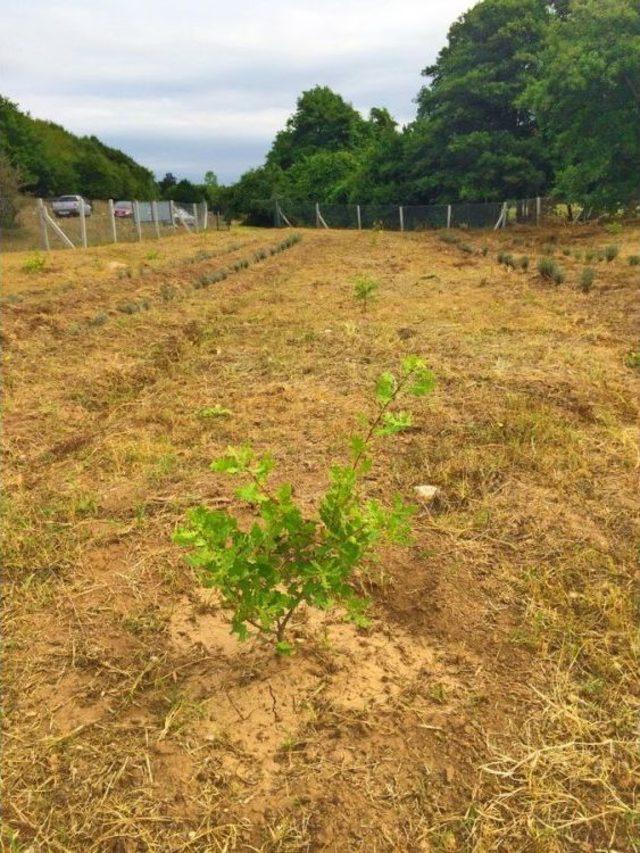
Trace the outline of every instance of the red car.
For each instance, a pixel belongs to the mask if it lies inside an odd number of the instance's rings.
[[[132,202],[128,201],[118,201],[114,206],[114,216],[120,218],[129,218],[133,216],[133,206]]]

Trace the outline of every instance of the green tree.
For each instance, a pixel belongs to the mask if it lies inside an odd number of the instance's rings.
[[[440,51],[436,63],[422,71],[431,80],[418,94],[418,117],[408,136],[406,149],[407,173],[411,180],[413,201],[495,200],[541,194],[547,188],[551,175],[550,160],[531,111],[519,101],[531,79],[532,71],[542,48],[547,27],[553,12],[546,0],[483,0],[458,19],[450,28],[447,45]]]
[[[317,86],[305,92],[298,98],[296,111],[287,121],[286,128],[278,133],[267,158],[267,164],[276,165],[285,170],[302,158],[321,151],[353,150],[361,145],[368,131],[368,125],[359,113],[339,95],[328,87]]]
[[[398,131],[396,122],[386,108],[372,108],[369,117],[370,132],[367,141],[358,153],[354,168],[342,184],[351,203],[389,203],[401,201],[406,198],[405,184],[406,180],[404,156],[404,135]]]
[[[18,204],[20,185],[20,179],[18,171],[12,164],[8,157],[5,153],[0,152],[0,228],[9,228],[14,225],[18,210]]]
[[[381,107],[374,107],[370,109],[369,118],[369,124],[372,130],[373,136],[382,136],[391,133],[395,133],[397,128],[397,123],[387,108]]]
[[[165,192],[165,198],[174,200],[175,202],[188,203],[203,201],[205,198],[205,192],[203,187],[194,184],[187,179],[181,179],[175,185]]]
[[[532,107],[553,152],[557,171],[555,189],[560,198],[581,203],[600,211],[632,207],[640,203],[640,4],[627,0],[574,0],[566,17],[555,21],[548,31],[546,49],[539,59],[539,78],[530,84],[520,102]]]
[[[217,176],[212,170],[208,170],[204,176],[204,183],[198,186],[202,191],[205,198],[210,206],[215,209],[219,209],[222,205],[224,197],[223,189],[219,184]]]
[[[171,172],[167,172],[164,176],[158,183],[158,187],[162,198],[168,199],[170,196],[166,194],[177,184],[177,180]]]
[[[356,155],[349,151],[320,151],[298,160],[288,171],[287,175],[290,186],[290,197],[300,200],[334,202],[346,202],[348,198],[348,191],[345,183],[356,167],[357,160]]]
[[[106,198],[114,196],[119,199],[123,194],[123,183],[116,167],[97,150],[88,146],[82,152],[75,163],[78,191],[88,198]]]
[[[245,216],[248,224],[259,225],[272,225],[274,221],[275,199],[288,195],[289,181],[284,171],[278,166],[267,163],[263,166],[246,172],[232,187],[226,188],[221,195],[221,204],[231,216]]]

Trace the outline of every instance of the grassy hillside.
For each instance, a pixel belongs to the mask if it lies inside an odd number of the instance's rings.
[[[95,137],[79,137],[52,122],[35,119],[18,109],[17,105],[0,96],[0,156],[4,154],[19,173],[25,190],[44,197],[65,193],[81,193],[89,198],[134,197],[150,198],[158,195],[153,174],[121,151],[107,146]]]

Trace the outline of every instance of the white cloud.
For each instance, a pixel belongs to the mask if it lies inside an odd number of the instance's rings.
[[[286,0],[238,0],[233,4],[200,0],[106,0],[100,3],[93,0],[23,0],[4,9],[0,43],[2,92],[39,117],[51,119],[78,133],[98,135],[160,171],[179,171],[180,162],[194,179],[213,167],[226,181],[260,162],[274,135],[295,107],[297,94],[315,84],[328,84],[365,113],[373,105],[386,105],[401,122],[409,121],[415,112],[412,102],[420,86],[420,70],[435,58],[452,20],[473,3],[468,0],[407,0],[401,4],[366,0],[325,0],[324,4]],[[217,160],[212,163],[205,143],[209,139]],[[153,158],[145,161],[145,153],[152,150]]]

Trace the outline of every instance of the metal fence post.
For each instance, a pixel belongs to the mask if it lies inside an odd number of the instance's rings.
[[[174,204],[173,200],[169,200],[169,209],[171,224],[175,231],[177,225],[175,219],[175,211]]]
[[[541,197],[536,197],[536,225],[540,225],[541,213]]]
[[[79,209],[80,223],[81,237],[83,248],[86,249],[88,245],[87,240],[86,217],[85,208],[85,202],[83,197],[80,197]]]
[[[404,230],[404,209],[401,205],[399,208],[399,213],[400,229],[402,233]]]
[[[157,238],[160,238],[160,230],[158,212],[158,206],[156,200],[151,200],[151,212],[156,234]]]
[[[452,205],[450,204],[448,205],[447,206],[447,226],[446,224],[447,229],[451,229],[452,209]]]
[[[137,200],[133,200],[133,208],[134,220],[139,241],[142,241],[142,232],[140,218],[140,212],[139,203]]]
[[[41,246],[43,250],[50,251],[50,246],[43,199],[39,197],[37,205],[40,227],[41,241]]]
[[[502,226],[503,230],[506,227],[508,214],[508,202],[504,202],[503,205],[503,215]]]
[[[358,230],[361,230],[362,228],[361,213],[361,209],[359,203],[357,206],[357,220]]]
[[[113,199],[108,199],[108,214],[112,236],[113,243],[117,243],[117,234],[115,217],[114,212],[114,204]]]

